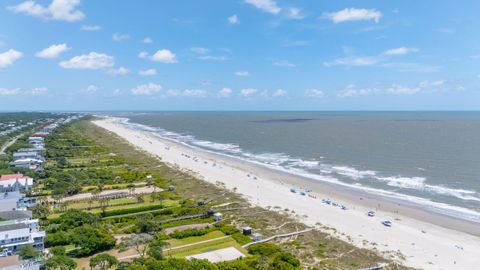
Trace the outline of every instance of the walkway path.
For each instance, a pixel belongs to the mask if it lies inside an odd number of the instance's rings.
[[[0,155],[4,155],[7,148],[14,144],[19,138],[25,134],[26,133],[22,133],[18,135],[13,138],[9,141],[4,144],[3,145],[1,149],[0,150]]]
[[[312,228],[308,228],[310,229],[307,229],[299,231],[289,233],[277,235],[272,236],[259,241],[247,243],[248,244],[243,245],[244,248],[246,248],[251,245],[258,243],[261,243],[270,241],[275,239],[278,238],[288,237],[296,235],[305,233],[310,231],[314,229]]]

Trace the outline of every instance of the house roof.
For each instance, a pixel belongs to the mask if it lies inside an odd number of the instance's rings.
[[[14,223],[16,224],[12,224],[1,226],[0,227],[0,232],[2,232],[14,230],[29,228],[30,227],[26,224],[24,223]]]
[[[8,180],[13,179],[22,178],[25,176],[22,174],[7,174],[5,175],[1,175],[0,177],[0,181]]]
[[[32,213],[29,211],[4,211],[0,212],[0,218],[7,220],[28,219],[27,218],[32,218]]]

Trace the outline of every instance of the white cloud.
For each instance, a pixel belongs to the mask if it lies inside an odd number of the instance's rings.
[[[144,51],[143,51],[139,53],[138,56],[139,58],[144,59],[148,57],[148,52]]]
[[[197,57],[197,59],[202,60],[222,61],[224,61],[228,59],[228,57],[227,56],[219,55],[218,56],[212,55],[207,55],[210,51],[210,49],[201,47],[194,47],[189,49],[200,56]]]
[[[438,80],[434,81],[423,81],[419,83],[415,86],[411,87],[396,83],[390,85],[385,87],[359,88],[353,84],[348,85],[336,95],[339,97],[344,98],[364,96],[375,95],[410,95],[415,94],[426,91],[433,92],[443,89],[446,82],[445,80]]]
[[[10,96],[19,94],[20,90],[21,89],[15,88],[17,89],[12,89],[0,88],[0,96]]]
[[[165,97],[187,97],[202,98],[207,96],[207,92],[205,90],[199,89],[188,89],[182,90],[170,89],[166,91]]]
[[[219,97],[225,98],[230,96],[232,92],[233,91],[229,88],[222,88],[220,91],[219,89],[218,96]]]
[[[0,54],[0,68],[4,68],[12,64],[17,60],[23,57],[23,53],[12,49],[11,49],[5,52],[1,53]]]
[[[206,54],[210,52],[211,51],[207,48],[199,47],[193,47],[189,49],[191,50],[191,51],[198,54]]]
[[[160,50],[159,50],[153,55],[149,58],[153,61],[162,63],[169,64],[177,63],[176,55],[169,50],[167,49],[162,49]]]
[[[0,88],[0,96],[4,96],[23,95],[29,95],[36,96],[45,94],[49,90],[45,87],[38,87],[28,90],[22,90],[19,88],[12,89]]]
[[[221,56],[205,55],[200,56],[196,57],[200,60],[204,60],[219,61],[224,61],[228,60],[228,57],[227,56],[223,56],[219,55]]]
[[[63,68],[70,69],[90,69],[92,70],[108,68],[114,66],[114,58],[106,54],[94,52],[90,52],[89,54],[76,56],[67,61],[63,61],[58,64]]]
[[[324,92],[322,90],[316,89],[308,89],[305,91],[305,95],[308,97],[316,98],[320,98],[324,97]]]
[[[269,13],[276,14],[278,14],[281,10],[281,9],[274,0],[244,0],[245,2],[254,6],[257,8]]]
[[[280,61],[275,62],[271,65],[279,67],[288,67],[292,68],[297,66],[296,65],[292,63],[287,60],[282,60]]]
[[[323,16],[324,18],[332,20],[335,23],[339,23],[349,21],[373,20],[377,23],[383,15],[381,12],[374,9],[361,9],[351,8],[347,8],[336,12],[328,13],[324,13]]]
[[[158,93],[162,90],[162,86],[158,84],[150,83],[148,84],[143,84],[131,89],[131,93],[134,95],[152,95]]]
[[[68,47],[66,43],[61,43],[63,44],[55,44],[36,53],[35,56],[40,58],[51,59],[56,58],[62,53],[67,51],[71,49],[71,48]]]
[[[341,97],[342,98],[351,97],[364,96],[373,94],[378,92],[380,90],[373,88],[366,88],[358,89],[354,84],[350,84],[346,86],[346,88],[339,92],[337,96]]]
[[[115,33],[114,35],[113,33],[112,39],[115,41],[122,41],[127,40],[131,37],[127,34]]]
[[[324,62],[324,65],[328,67],[331,66],[370,66],[378,64],[378,63],[382,60],[377,57],[347,57],[343,58],[339,58],[329,62]]]
[[[403,85],[397,84],[392,84],[388,89],[387,87],[386,92],[389,93],[397,95],[412,94],[414,94],[418,92],[422,89],[420,86],[414,87],[408,87]]]
[[[228,22],[228,23],[233,25],[241,23],[240,22],[240,21],[237,15],[235,14],[227,18]]]
[[[94,94],[101,88],[96,85],[90,85],[86,88],[84,90],[83,88],[81,92],[85,93],[86,94]]]
[[[101,26],[97,25],[82,25],[80,29],[83,31],[88,31],[92,32],[93,31],[97,31],[101,30]]]
[[[311,45],[311,42],[306,40],[290,40],[282,42],[281,46],[284,47],[294,47],[303,46],[307,46]]]
[[[77,7],[80,3],[80,0],[54,0],[46,7],[39,4],[32,0],[27,0],[15,6],[10,6],[6,8],[16,13],[22,13],[30,16],[42,18],[46,19],[67,21],[68,22],[72,22],[81,20],[85,17],[84,13],[77,9]]]
[[[273,94],[272,96],[275,97],[284,97],[288,95],[286,94],[288,94],[286,90],[281,89],[277,89]]]
[[[410,53],[414,53],[420,51],[416,48],[400,47],[398,48],[390,49],[384,52],[383,51],[383,55],[391,56],[404,55]]]
[[[246,77],[250,76],[250,73],[247,71],[238,71],[233,74],[237,75],[235,76]]]
[[[257,92],[257,89],[249,88],[245,88],[247,89],[241,89],[239,95],[240,96],[247,99],[249,98]]]
[[[300,9],[291,7],[293,8],[289,8],[286,10],[287,14],[286,14],[288,18],[293,19],[302,19],[306,17],[302,14],[302,13]]]
[[[153,40],[149,37],[145,37],[142,41],[142,43],[149,44],[153,43]]]
[[[48,89],[45,87],[36,87],[38,88],[34,88],[29,91],[29,94],[37,96],[35,95],[42,95],[48,92]]]
[[[151,68],[153,69],[141,70],[137,73],[139,73],[139,75],[144,76],[153,76],[157,74],[157,73],[156,69],[155,69]]]
[[[181,96],[190,97],[205,97],[207,96],[207,92],[205,90],[199,89],[186,89],[181,92]]]
[[[107,73],[114,76],[125,76],[129,74],[130,73],[130,69],[129,71],[128,69],[124,67],[121,67],[117,69],[110,69]]]

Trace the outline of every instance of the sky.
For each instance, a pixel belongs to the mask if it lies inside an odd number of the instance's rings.
[[[181,1],[117,0],[2,0],[0,4],[0,111],[24,110],[101,111],[195,110],[480,110],[480,0],[466,0],[457,2],[432,0],[379,1],[275,0],[185,0]]]

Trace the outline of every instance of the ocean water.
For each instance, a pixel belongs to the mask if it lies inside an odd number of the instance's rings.
[[[351,186],[360,189],[422,204],[431,209],[454,216],[480,222],[480,112],[475,112],[157,112],[153,113],[131,113],[121,114],[132,127],[149,131],[159,136],[205,150],[242,159],[276,169],[322,181]]]

